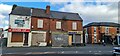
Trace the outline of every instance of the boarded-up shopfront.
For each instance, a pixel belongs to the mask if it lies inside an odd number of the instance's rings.
[[[52,32],[52,46],[68,46],[68,34],[65,32]]]
[[[46,32],[43,32],[35,31],[33,32],[32,33],[32,41],[31,45],[34,46],[46,46],[48,44],[44,41],[46,41]]]
[[[83,43],[82,32],[80,31],[70,31],[68,32],[69,36],[69,45],[74,45],[72,46],[81,45]]]

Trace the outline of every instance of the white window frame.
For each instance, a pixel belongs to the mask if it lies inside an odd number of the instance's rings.
[[[56,29],[61,29],[61,21],[56,21]]]
[[[98,32],[97,31],[97,28],[95,26],[94,28],[94,33]]]
[[[43,28],[43,20],[39,19],[38,19],[37,26],[39,28]]]
[[[97,36],[94,36],[94,43],[97,43]]]
[[[87,28],[85,28],[85,34],[87,34]]]
[[[77,30],[77,22],[72,22],[72,30]]]
[[[109,33],[109,27],[105,27],[105,33]]]

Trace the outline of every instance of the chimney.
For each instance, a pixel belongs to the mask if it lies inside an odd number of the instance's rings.
[[[46,7],[46,14],[50,14],[50,6],[48,4]]]
[[[12,10],[14,10],[17,6],[18,5],[14,4]]]

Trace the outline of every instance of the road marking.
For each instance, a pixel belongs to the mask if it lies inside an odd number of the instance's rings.
[[[27,54],[31,54],[31,52],[27,52],[29,53],[25,53]]]
[[[97,52],[102,52],[100,51],[99,51]]]
[[[60,52],[63,53],[64,53],[64,51]]]
[[[93,53],[96,54],[102,54],[100,53]]]
[[[88,52],[93,52],[91,51],[90,51]]]
[[[75,52],[78,53],[78,51]]]
[[[62,47],[50,47],[53,48],[64,48]]]

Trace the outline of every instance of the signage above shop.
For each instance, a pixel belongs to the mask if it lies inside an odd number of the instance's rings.
[[[69,31],[68,34],[81,34],[83,32],[79,31]]]
[[[12,32],[30,32],[30,29],[10,29],[7,31]]]

